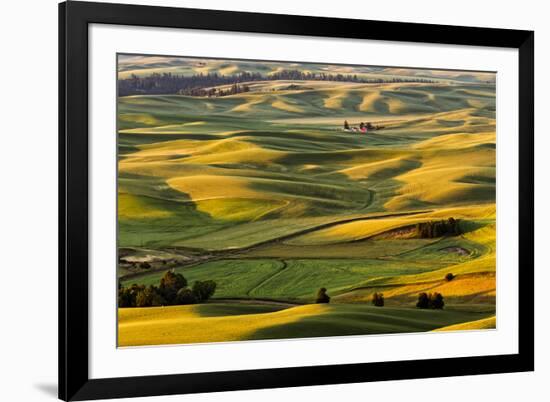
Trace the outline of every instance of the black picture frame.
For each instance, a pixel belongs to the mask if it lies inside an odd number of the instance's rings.
[[[65,400],[84,400],[298,386],[513,372],[534,371],[534,32],[517,30],[390,22],[253,13],[70,1],[59,5],[59,398]],[[89,379],[88,320],[88,173],[88,25],[92,23],[154,27],[186,28],[223,31],[331,37],[513,48],[519,50],[519,259],[518,263],[519,277],[519,342],[517,354],[339,365],[132,377],[96,379]]]

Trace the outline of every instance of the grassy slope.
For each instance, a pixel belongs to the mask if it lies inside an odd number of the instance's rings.
[[[377,85],[300,82],[304,90],[283,90],[290,83],[253,83],[253,92],[220,98],[194,98],[179,96],[133,96],[119,99],[119,245],[150,248],[189,247],[213,250],[234,250],[231,258],[178,269],[191,281],[214,278],[218,283],[217,297],[244,297],[311,300],[317,288],[325,286],[338,304],[331,314],[303,313],[283,318],[285,337],[304,330],[316,333],[318,325],[347,333],[344,327],[354,328],[362,314],[348,314],[349,303],[367,303],[374,291],[383,291],[389,306],[412,306],[419,291],[442,291],[450,307],[491,312],[496,291],[495,270],[495,145],[494,88],[486,85],[392,84]],[[446,239],[369,239],[374,235],[420,221],[452,217],[462,219],[468,230],[464,236]],[[367,120],[387,127],[383,130],[361,135],[337,131],[345,118],[352,124]],[[161,273],[155,272],[124,282],[157,283]],[[347,220],[405,212],[415,214],[371,220]],[[258,324],[253,333],[276,334],[278,330]],[[476,319],[458,315],[456,321],[438,323],[442,326]],[[457,246],[468,250],[469,254],[461,255],[444,250]],[[450,271],[458,277],[447,284],[443,277]],[[386,328],[382,322],[365,331]],[[412,326],[413,330],[429,330],[434,328]],[[403,314],[417,314],[416,310],[405,309]]]
[[[307,305],[283,309],[265,304],[254,307],[243,305],[206,304],[208,305],[123,309],[119,309],[119,346],[198,343],[260,339],[269,339],[370,334],[427,331],[446,326],[487,317],[487,314],[455,311],[431,311],[401,308],[379,308],[362,305]]]
[[[492,116],[478,116],[478,109],[466,107],[468,102],[457,88],[437,88],[442,98],[433,102],[441,111],[436,118],[416,118],[388,127],[382,136],[374,132],[364,136],[335,132],[328,126],[311,126],[275,123],[290,115],[323,116],[328,113],[361,112],[361,105],[342,103],[339,109],[323,107],[324,99],[333,95],[325,89],[306,91],[287,91],[277,95],[288,104],[300,105],[301,112],[284,110],[272,106],[274,94],[264,92],[213,99],[191,98],[178,96],[136,97],[123,98],[120,105],[121,153],[126,157],[120,161],[120,176],[160,177],[168,187],[193,200],[198,211],[208,214],[220,221],[249,221],[272,216],[287,217],[326,215],[347,212],[405,209],[437,204],[446,206],[467,201],[487,202],[494,198],[494,187],[490,184],[494,176],[494,149],[487,148],[494,140],[494,120]],[[437,89],[417,86],[396,91],[380,91],[381,103],[390,104],[394,98],[414,112],[417,94]],[[237,217],[215,201],[222,197],[238,209],[240,202],[249,213]],[[338,95],[347,99],[351,93],[371,93],[373,88],[355,84],[354,89]],[[242,113],[233,111],[236,104],[249,106],[250,112]],[[491,113],[493,106],[488,99],[484,114]],[[401,115],[406,110],[384,111]],[[440,141],[434,141],[434,135],[446,137]],[[461,113],[453,112],[459,106],[465,107]],[[374,187],[377,200],[371,199]],[[455,170],[444,166],[459,166]]]

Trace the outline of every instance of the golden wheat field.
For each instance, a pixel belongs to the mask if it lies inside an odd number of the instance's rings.
[[[330,336],[441,331],[482,330],[496,328],[496,169],[495,76],[490,73],[252,61],[216,60],[173,57],[118,56],[118,210],[119,346],[200,343]]]

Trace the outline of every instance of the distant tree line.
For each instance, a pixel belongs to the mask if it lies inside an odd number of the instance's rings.
[[[236,87],[232,88],[227,91],[217,91],[212,87],[264,80],[266,78],[258,73],[253,73],[244,72],[234,75],[221,75],[216,73],[200,74],[189,76],[179,75],[168,73],[153,73],[152,75],[141,77],[134,75],[128,78],[118,80],[118,86],[119,96],[123,96],[139,94],[177,94],[193,96],[221,96],[230,94],[230,92],[238,90],[245,91],[244,87]]]
[[[217,73],[199,74],[188,76],[166,73],[154,73],[148,76],[140,77],[133,74],[128,78],[118,80],[118,90],[119,96],[124,96],[140,94],[177,94],[191,96],[224,96],[251,90],[247,85],[233,85],[247,82],[284,80],[303,81],[326,81],[368,83],[397,83],[408,82],[435,83],[433,80],[421,78],[391,78],[387,79],[377,78],[365,78],[359,77],[355,74],[341,74],[304,72],[299,70],[283,70],[267,75],[256,73],[243,72],[232,75],[222,75]],[[222,90],[211,87],[232,85],[228,90]]]
[[[216,287],[216,282],[210,280],[194,282],[193,286],[189,289],[187,279],[181,274],[171,271],[167,271],[160,280],[159,286],[149,285],[149,286],[134,284],[128,287],[123,287],[119,282],[118,293],[118,307],[145,307],[171,305],[181,305],[201,303],[209,299],[215,293]]]

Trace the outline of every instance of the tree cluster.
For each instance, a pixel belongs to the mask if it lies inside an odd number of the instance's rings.
[[[250,91],[250,87],[246,84],[239,85],[241,84],[233,83],[228,89],[212,88],[206,88],[208,89],[200,88],[183,89],[177,92],[179,93],[177,94],[189,96],[210,97],[219,97],[237,94],[240,93],[245,93]]]
[[[462,233],[458,220],[451,217],[447,220],[435,221],[422,222],[416,224],[416,232],[418,237],[423,238],[435,238],[445,236],[456,236]]]
[[[153,285],[149,286],[134,284],[129,287],[123,287],[119,283],[118,294],[118,307],[145,307],[169,305],[180,305],[201,303],[209,299],[215,293],[216,287],[216,282],[210,280],[194,282],[192,288],[188,288],[188,283],[185,277],[181,274],[171,271],[167,271],[161,279],[158,287]]]
[[[432,83],[436,81],[422,78],[391,78],[387,79],[377,78],[365,78],[359,77],[355,74],[338,74],[305,72],[298,70],[283,70],[267,75],[262,75],[258,73],[243,72],[232,75],[222,75],[217,73],[199,74],[188,76],[169,73],[154,73],[148,76],[141,77],[133,74],[128,78],[118,80],[118,96],[124,96],[140,94],[177,94],[191,96],[224,96],[242,92],[247,92],[251,89],[246,85],[233,86],[233,84],[238,84],[246,82],[287,80],[300,81],[326,81],[368,83],[394,83],[411,82]],[[212,87],[224,85],[232,85],[229,90],[220,90]]]
[[[436,293],[426,293],[424,292],[419,294],[418,301],[416,305],[417,308],[426,309],[443,309],[445,303],[444,302],[443,297],[440,293],[434,292]]]

